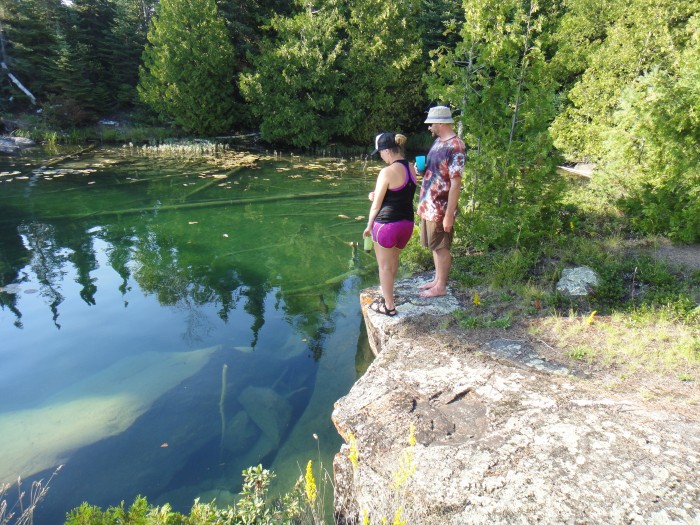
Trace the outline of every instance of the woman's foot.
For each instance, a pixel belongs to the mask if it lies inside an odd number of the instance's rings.
[[[385,303],[384,299],[383,299],[372,302],[369,306],[371,310],[377,313],[391,317],[397,315],[397,311],[396,311],[395,307],[389,309]]]
[[[435,286],[437,282],[433,281],[429,281],[431,282],[425,283],[417,287],[421,290],[427,290]]]

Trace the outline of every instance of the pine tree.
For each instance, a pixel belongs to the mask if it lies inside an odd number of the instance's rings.
[[[152,21],[148,36],[148,44],[144,53],[138,89],[140,97],[164,118],[172,118],[187,131],[199,134],[212,134],[228,131],[234,121],[235,115],[233,102],[234,90],[233,80],[234,54],[224,22],[218,14],[217,6],[214,0],[162,0]]]
[[[115,98],[119,107],[126,109],[133,107],[139,101],[136,89],[139,77],[139,67],[143,51],[147,41],[147,34],[152,12],[154,8],[155,0],[116,0],[115,7],[115,19],[112,34],[115,45],[110,51],[109,60],[110,75],[115,79]]]

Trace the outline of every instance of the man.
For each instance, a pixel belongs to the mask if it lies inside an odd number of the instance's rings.
[[[437,297],[446,295],[448,277],[451,266],[451,255],[450,250],[453,237],[453,227],[458,208],[458,203],[465,160],[465,145],[453,130],[454,121],[449,108],[445,106],[437,106],[430,109],[425,123],[429,125],[429,129],[436,138],[427,156],[417,212],[421,218],[420,235],[421,244],[432,251],[435,267],[435,275],[432,281],[421,286],[422,291],[420,295],[424,297]]]

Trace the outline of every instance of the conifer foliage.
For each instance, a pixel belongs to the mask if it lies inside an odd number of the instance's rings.
[[[3,54],[0,59],[5,62],[8,69],[37,97],[47,92],[51,92],[56,78],[59,43],[59,36],[55,30],[60,18],[62,10],[60,0],[0,0],[0,36]],[[9,109],[29,103],[26,95],[12,86],[4,71],[0,71],[0,109]]]
[[[270,26],[275,35],[267,38],[261,43],[261,53],[253,59],[253,70],[243,74],[240,81],[241,91],[251,105],[251,110],[258,119],[261,133],[266,140],[303,147],[327,143],[337,130],[339,116],[337,110],[338,98],[344,77],[339,63],[347,49],[344,37],[345,26],[341,5],[326,1],[322,7],[304,6],[298,14],[290,17],[275,16]]]
[[[253,70],[241,76],[241,90],[259,119],[263,137],[267,140],[304,147],[339,139],[366,144],[381,129],[404,130],[418,119],[423,98],[420,33],[413,21],[413,3],[396,0],[353,0],[349,2],[334,0],[318,0],[313,2],[298,1],[298,14],[286,17],[276,17],[271,24],[271,33],[262,46],[261,52],[253,61]]]
[[[233,102],[234,89],[233,78],[234,54],[224,22],[219,15],[215,0],[161,0],[148,34],[148,44],[144,52],[138,91],[142,99],[161,115],[173,119],[187,131],[198,134],[209,135],[229,130],[235,117]]]

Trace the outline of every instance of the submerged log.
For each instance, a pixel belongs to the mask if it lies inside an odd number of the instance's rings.
[[[72,159],[83,154],[93,150],[96,146],[96,144],[91,144],[85,148],[73,153],[52,159],[44,164],[45,167],[52,166],[68,159]]]
[[[292,296],[305,294],[325,287],[334,285],[342,282],[349,277],[356,275],[360,275],[361,276],[376,271],[376,267],[368,267],[364,268],[357,268],[328,279],[322,282],[293,290],[285,293],[285,296]]]
[[[355,191],[349,191],[345,192],[325,192],[259,197],[236,200],[228,199],[164,205],[101,211],[90,213],[57,215],[42,217],[48,220],[60,220],[64,219],[71,220],[88,218],[138,214],[157,211],[159,212],[227,206],[235,206],[275,202],[291,200],[305,200],[322,198],[327,197],[340,197],[357,195]]]

